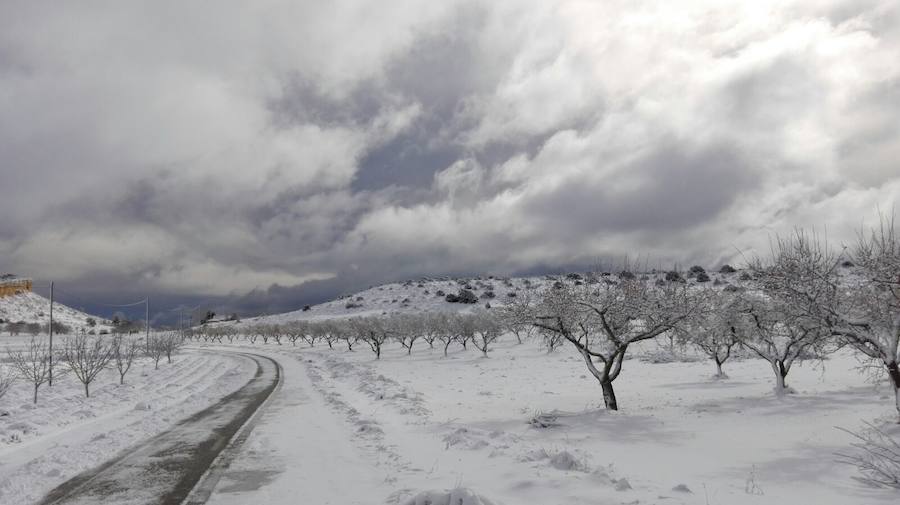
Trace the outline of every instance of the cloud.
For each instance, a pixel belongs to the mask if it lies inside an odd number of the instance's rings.
[[[379,282],[417,275],[530,271],[588,265],[599,257],[650,256],[655,264],[732,261],[796,225],[826,226],[836,241],[851,237],[861,223],[897,203],[900,177],[896,164],[900,150],[900,8],[892,1],[833,1],[691,2],[462,1],[371,4],[349,1],[311,3],[266,0],[258,2],[89,4],[50,7],[36,3],[4,3],[0,13],[0,269],[63,281],[97,297],[152,292],[164,301],[212,300],[231,310],[283,310]]]

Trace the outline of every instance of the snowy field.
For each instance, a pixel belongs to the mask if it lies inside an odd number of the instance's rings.
[[[254,362],[242,358],[197,351],[183,351],[169,364],[163,358],[157,371],[149,358],[139,358],[125,377],[125,385],[119,385],[119,374],[114,368],[103,371],[91,386],[91,398],[85,398],[82,384],[71,374],[60,375],[51,387],[41,385],[37,405],[32,402],[33,386],[21,379],[0,399],[0,503],[22,505],[36,502],[49,490],[79,473],[96,466],[129,447],[165,430],[178,421],[203,409],[246,383],[256,370]],[[2,337],[0,349],[9,344],[21,344],[22,339]]]
[[[621,411],[604,411],[599,385],[587,373],[582,360],[567,346],[549,355],[536,343],[517,344],[507,337],[484,359],[476,350],[456,348],[447,359],[420,341],[410,358],[398,344],[390,344],[378,362],[366,348],[351,352],[319,344],[314,348],[256,344],[253,348],[289,361],[284,402],[252,436],[243,466],[245,474],[211,504],[229,504],[261,499],[266,503],[293,503],[297,479],[308,478],[308,495],[327,497],[325,503],[429,503],[409,501],[421,491],[468,488],[491,504],[619,504],[623,503],[726,504],[810,503],[834,505],[896,503],[897,492],[869,488],[854,479],[857,469],[838,463],[836,453],[849,451],[852,437],[836,427],[858,430],[869,420],[898,435],[889,386],[867,382],[852,354],[841,352],[814,367],[810,362],[792,370],[788,382],[798,393],[779,398],[772,394],[773,374],[767,363],[755,358],[726,363],[729,379],[713,380],[714,365],[707,361],[654,364],[641,360],[639,348],[616,383]],[[300,415],[324,426],[295,450],[287,449],[301,421]],[[346,474],[335,476],[335,463],[346,459]],[[317,457],[318,449],[329,451],[328,458]],[[301,403],[297,414],[283,414]],[[359,462],[346,454],[358,452]]]

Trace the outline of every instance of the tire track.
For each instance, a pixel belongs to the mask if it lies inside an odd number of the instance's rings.
[[[124,452],[96,468],[78,475],[54,489],[41,501],[40,505],[112,504],[130,505],[135,504],[179,505],[183,503],[202,504],[218,480],[217,476],[227,465],[236,448],[245,440],[253,426],[256,414],[282,382],[281,366],[269,357],[248,353],[229,353],[253,360],[258,365],[255,376],[238,390],[224,397],[217,403],[179,422],[170,429]]]

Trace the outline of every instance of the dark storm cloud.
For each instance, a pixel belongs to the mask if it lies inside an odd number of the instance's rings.
[[[624,232],[631,230],[641,230],[656,233],[684,230],[715,218],[742,194],[757,190],[757,175],[734,146],[717,145],[695,149],[674,139],[664,141],[650,153],[601,177],[587,177],[571,180],[550,192],[533,198],[527,207],[529,219],[545,222],[545,226],[570,231],[575,234],[585,233]]]
[[[159,321],[171,320],[173,306],[207,306],[218,312],[252,313],[290,310],[384,281],[428,275],[533,272],[573,269],[630,252],[652,255],[657,262],[718,262],[765,243],[770,231],[827,224],[832,233],[854,228],[879,205],[889,209],[900,191],[896,160],[900,155],[900,84],[898,8],[894,1],[808,1],[699,4],[469,1],[365,4],[348,0],[317,4],[268,0],[217,3],[213,23],[207,6],[170,3],[62,6],[9,2],[0,8],[0,268],[70,286],[72,301],[104,312],[103,303],[151,294]]]

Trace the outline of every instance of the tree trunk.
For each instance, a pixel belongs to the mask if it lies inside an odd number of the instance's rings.
[[[894,388],[895,398],[895,406],[898,413],[898,424],[900,424],[900,367],[896,361],[887,365],[888,370],[891,381]]]
[[[617,402],[615,394],[613,387],[612,381],[602,381],[600,382],[603,393],[604,401],[605,405],[608,410],[618,410]]]
[[[84,386],[86,398],[90,398],[89,391],[89,383],[85,381]]]
[[[120,385],[123,385],[124,383],[124,378],[125,374],[120,374]]]
[[[788,387],[785,380],[788,370],[784,365],[784,364],[781,360],[777,360],[771,364],[776,376],[776,386],[775,391],[777,396],[782,396],[788,392]]]
[[[444,357],[447,357],[448,353],[448,348],[450,344],[450,342],[449,340],[445,342],[443,351]]]
[[[36,404],[38,400],[38,390],[39,386],[37,383],[34,387],[34,390],[33,403]]]
[[[722,369],[722,362],[717,359],[715,361],[717,369],[716,378],[721,378],[725,377],[725,375]]]

